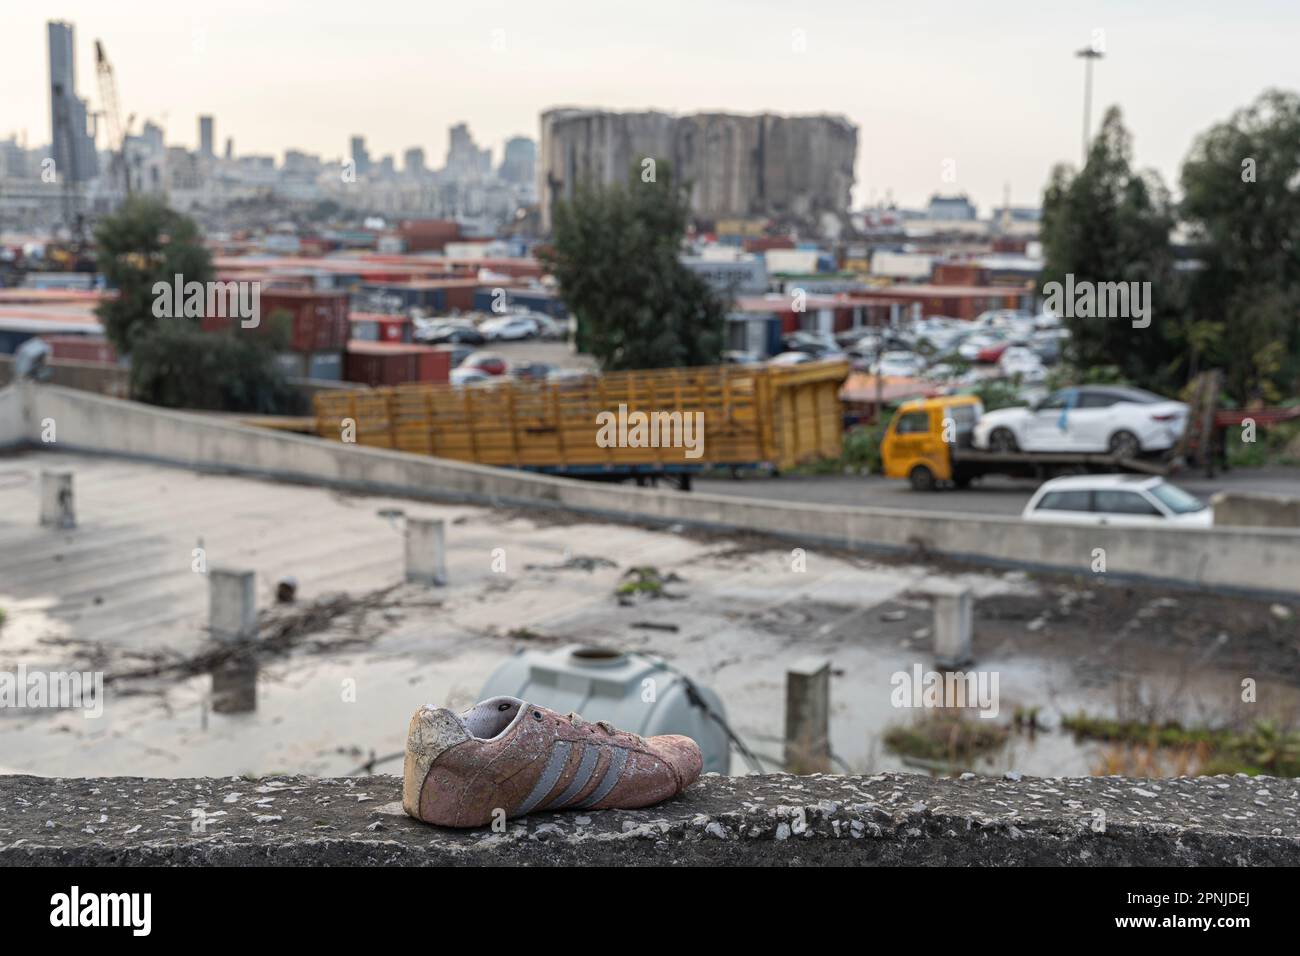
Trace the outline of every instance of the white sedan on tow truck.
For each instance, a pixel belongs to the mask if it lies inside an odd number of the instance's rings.
[[[1060,388],[1034,406],[997,409],[983,414],[973,430],[972,441],[974,448],[1002,452],[1074,452],[1108,454],[1125,459],[1138,458],[1142,453],[1167,451],[1175,446],[1187,424],[1189,406],[1140,389],[1109,385]]]

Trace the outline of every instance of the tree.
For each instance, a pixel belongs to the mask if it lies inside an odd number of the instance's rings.
[[[1208,362],[1225,369],[1227,389],[1239,403],[1259,398],[1268,401],[1300,392],[1300,95],[1272,90],[1197,138],[1180,174],[1184,196],[1182,211],[1199,245],[1197,255],[1203,266],[1194,277],[1191,309],[1197,325],[1206,331],[1201,346]]]
[[[1173,203],[1166,188],[1154,173],[1136,174],[1131,165],[1132,145],[1118,108],[1111,107],[1091,147],[1085,168],[1076,174],[1062,165],[1055,168],[1044,196],[1042,234],[1045,262],[1040,281],[1065,283],[1068,274],[1078,283],[1150,282],[1151,323],[1144,329],[1123,318],[1063,318],[1071,333],[1070,359],[1080,367],[1116,366],[1123,377],[1152,388],[1169,388],[1181,383],[1187,372],[1187,334],[1182,286],[1174,269],[1174,258],[1169,238],[1175,219]]]
[[[284,315],[277,313],[267,317],[267,329],[251,333],[234,325],[227,333],[203,333],[192,316],[155,317],[153,287],[159,281],[171,288],[179,274],[183,283],[207,283],[213,279],[211,256],[201,242],[195,222],[156,199],[137,197],[126,200],[117,212],[104,218],[96,231],[98,266],[118,295],[101,303],[97,310],[107,335],[121,354],[131,357],[131,393],[135,399],[168,407],[273,413],[293,410],[295,397],[275,361],[275,352],[285,346]]]
[[[679,256],[690,212],[686,191],[674,183],[668,164],[659,160],[649,182],[635,168],[625,184],[580,187],[572,201],[559,203],[555,211],[553,246],[545,255],[546,265],[557,278],[563,297],[579,324],[579,340],[598,360],[606,371],[714,364],[719,361],[724,339],[726,305],[712,290],[708,283],[681,263]]]
[[[131,392],[135,399],[166,407],[274,414],[294,411],[295,396],[275,362],[275,353],[263,338],[241,334],[241,330],[205,333],[183,320],[169,323],[136,338],[131,367]]]
[[[106,299],[97,308],[97,313],[104,326],[106,335],[121,355],[130,355],[139,335],[157,328],[159,321],[153,314],[154,284],[161,281],[171,285],[178,274],[186,281],[209,282],[213,276],[211,256],[201,241],[198,228],[193,220],[171,209],[161,200],[138,196],[127,199],[116,212],[103,218],[95,231],[97,267],[117,294],[116,299]],[[179,317],[162,321],[181,321]]]

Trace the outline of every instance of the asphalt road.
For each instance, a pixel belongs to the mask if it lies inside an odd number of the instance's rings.
[[[1015,515],[1020,513],[1038,486],[1036,481],[987,476],[967,490],[948,489],[928,493],[912,491],[906,481],[886,479],[878,476],[805,476],[786,475],[776,478],[746,476],[736,479],[697,479],[692,486],[700,493],[778,500],[788,502],[885,507],[911,510]],[[1300,496],[1300,469],[1288,468],[1234,470],[1209,480],[1199,473],[1191,472],[1171,477],[1171,481],[1205,501],[1220,490]]]

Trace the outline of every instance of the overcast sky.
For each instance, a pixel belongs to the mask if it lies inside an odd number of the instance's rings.
[[[296,146],[332,158],[344,155],[349,134],[364,134],[375,157],[423,145],[433,166],[442,166],[449,126],[463,120],[499,162],[501,145],[512,134],[537,136],[538,113],[555,104],[613,108],[843,113],[859,127],[856,202],[874,202],[890,191],[904,205],[921,205],[933,191],[966,191],[986,213],[1009,183],[1014,204],[1036,204],[1053,163],[1079,160],[1082,132],[1083,64],[1071,54],[1098,38],[1107,52],[1094,74],[1094,127],[1105,105],[1119,104],[1134,135],[1138,163],[1158,169],[1172,187],[1193,136],[1271,86],[1300,90],[1300,4],[1290,0],[1151,0],[1054,2],[811,0],[474,0],[451,3],[440,0],[63,0],[35,3],[1,0],[0,25],[0,137],[25,130],[31,147],[50,141],[45,20],[66,19],[76,24],[79,93],[99,108],[92,41],[102,39],[117,73],[121,112],[164,124],[169,144],[196,145],[198,113],[215,115],[218,149],[233,135],[237,153],[274,153]],[[955,160],[956,183],[944,180],[945,160]]]

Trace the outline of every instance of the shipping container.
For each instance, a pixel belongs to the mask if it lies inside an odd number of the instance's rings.
[[[397,234],[403,242],[407,252],[415,253],[433,251],[442,251],[448,242],[454,242],[460,238],[461,232],[459,224],[451,220],[403,220],[398,225]]]
[[[290,378],[338,382],[343,381],[344,364],[342,351],[324,351],[320,352],[283,352],[276,356],[277,366]]]
[[[426,346],[396,343],[354,341],[348,344],[344,369],[344,380],[375,386],[392,386],[410,382],[430,384],[440,384],[448,382],[451,368],[449,351]]]
[[[351,329],[351,340],[358,341],[408,343],[413,342],[413,322],[408,316],[361,312],[352,312],[348,318]]]
[[[340,350],[345,346],[349,336],[348,311],[348,296],[346,292],[305,289],[262,288],[259,295],[258,326],[242,329],[243,322],[238,318],[205,315],[199,322],[204,331],[212,332],[236,329],[266,335],[277,323],[273,320],[277,313],[287,313],[287,349],[297,352]]]

